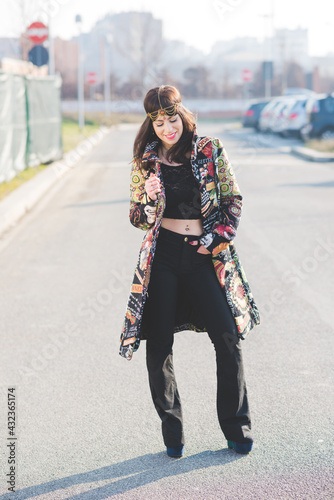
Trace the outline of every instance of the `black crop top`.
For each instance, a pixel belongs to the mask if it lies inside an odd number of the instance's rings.
[[[177,219],[201,219],[201,199],[198,184],[193,173],[190,161],[182,165],[174,166],[168,165],[161,163],[161,170],[165,188],[166,200],[166,206],[163,217]]]

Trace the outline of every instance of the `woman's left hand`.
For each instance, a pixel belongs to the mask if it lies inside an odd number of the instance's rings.
[[[205,254],[210,254],[211,252],[206,249],[203,245],[200,245],[198,249],[197,250],[198,253]]]
[[[212,253],[210,252],[202,245],[201,244],[197,250],[198,253],[207,254]],[[192,242],[188,242],[193,245],[197,245],[199,243],[196,240]]]

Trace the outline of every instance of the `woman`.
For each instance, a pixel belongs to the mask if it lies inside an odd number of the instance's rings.
[[[179,92],[175,87],[161,86],[150,90],[143,101],[147,116],[135,139],[131,178],[130,222],[146,232],[141,247],[122,330],[120,354],[130,360],[141,339],[146,339],[146,357],[150,388],[154,405],[162,422],[162,433],[169,457],[181,457],[184,452],[184,439],[181,404],[173,369],[172,350],[174,333],[183,330],[206,331],[215,348],[217,367],[217,412],[220,425],[229,447],[240,453],[248,454],[252,448],[251,423],[244,377],[240,343],[254,325],[259,324],[259,314],[233,243],[241,212],[242,198],[224,148],[218,138],[198,137],[193,114],[183,106]]]

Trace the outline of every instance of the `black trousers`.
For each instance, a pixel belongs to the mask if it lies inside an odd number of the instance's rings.
[[[217,378],[217,413],[221,429],[226,439],[241,443],[252,442],[250,431],[251,424],[240,342],[237,337],[234,319],[227,303],[224,291],[219,282],[213,266],[211,254],[201,254],[197,252],[199,245],[191,245],[189,241],[198,240],[198,236],[179,234],[161,227],[159,233],[155,255],[153,261],[148,291],[150,303],[149,312],[150,332],[146,345],[146,357],[149,381],[153,402],[162,422],[162,433],[165,445],[171,447],[176,447],[184,444],[184,438],[181,403],[173,368],[173,335],[178,286],[186,293],[200,311],[216,354]]]

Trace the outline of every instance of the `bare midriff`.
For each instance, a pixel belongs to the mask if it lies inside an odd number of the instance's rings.
[[[201,219],[178,219],[162,218],[161,226],[167,229],[180,234],[185,234],[200,236],[203,232],[202,222]]]

